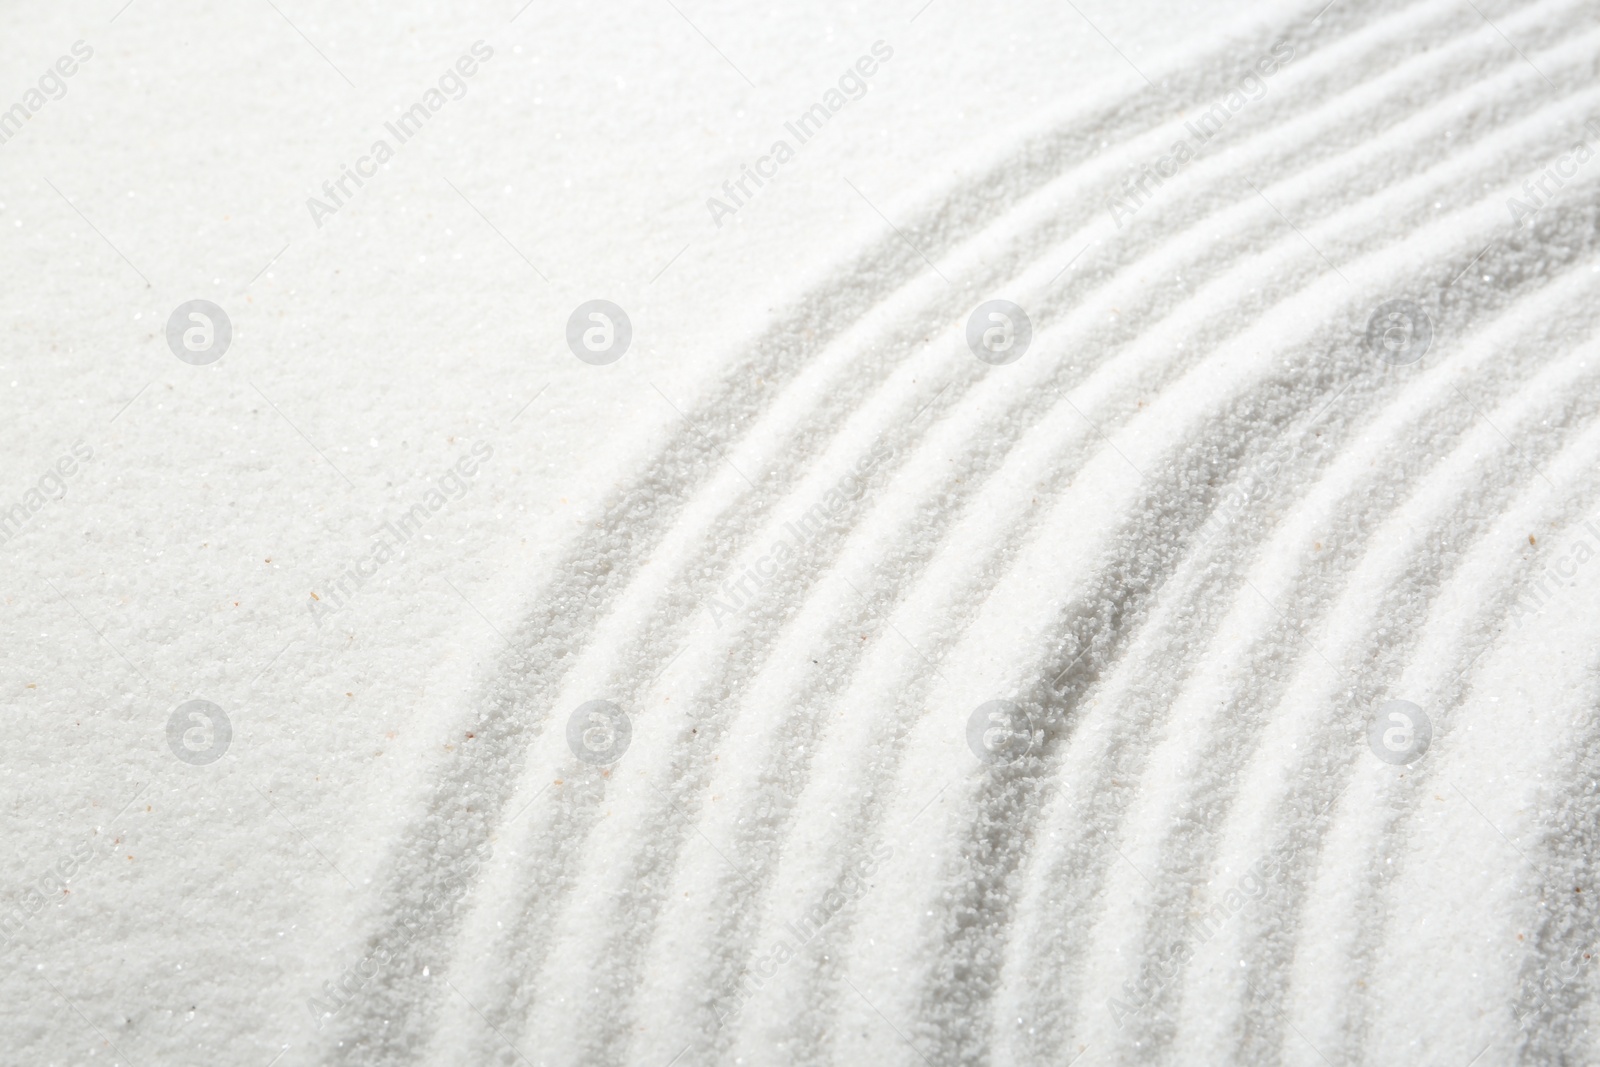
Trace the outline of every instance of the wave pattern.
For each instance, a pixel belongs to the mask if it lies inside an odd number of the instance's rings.
[[[1063,116],[909,207],[908,241],[940,265],[941,278],[895,234],[850,250],[737,358],[540,587],[452,753],[394,852],[368,939],[434,965],[380,972],[336,1020],[330,1063],[1348,1063],[1592,1063],[1595,977],[1581,963],[1600,930],[1587,902],[1600,817],[1592,575],[1571,562],[1599,499],[1600,163],[1578,168],[1540,212],[1516,226],[1507,205],[1600,114],[1600,4],[1570,0],[1473,5],[1350,1],[1196,59],[1129,97]],[[1123,227],[1104,206],[1278,40],[1295,58]],[[799,518],[858,471],[860,498],[797,549],[731,622],[706,609]],[[1025,306],[1036,332],[1022,362],[991,368],[966,349],[966,316],[995,294]],[[579,762],[566,747],[567,714],[598,697],[630,713],[632,746],[608,769]],[[1392,367],[1364,337],[1374,307],[1403,297],[1425,311],[1435,336],[1422,361]],[[986,700],[1014,701],[1037,729],[1020,759],[986,764],[967,745],[968,715]],[[1432,723],[1431,746],[1412,764],[1385,763],[1369,743],[1369,723],[1387,699],[1413,700]],[[1528,585],[1556,566],[1555,594],[1528,611]]]

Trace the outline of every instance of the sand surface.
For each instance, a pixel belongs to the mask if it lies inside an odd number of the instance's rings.
[[[0,1062],[6,1065],[701,1065],[1576,1064],[1595,1062],[1600,738],[1600,4],[1570,0],[1224,4],[1218,1],[741,4],[701,0],[572,5],[75,0],[0,8]]]

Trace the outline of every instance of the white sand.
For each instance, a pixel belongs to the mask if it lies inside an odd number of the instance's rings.
[[[1593,1062],[1600,601],[1600,87],[1600,6],[1583,2],[1121,3],[738,5],[664,1],[614,6],[72,2],[0,11],[0,560],[0,1064],[281,1064],[1545,1064]],[[968,319],[996,299],[1026,313],[1027,345],[975,359]],[[171,316],[196,299],[222,308],[220,322]],[[1368,323],[1391,300],[1412,319]]]

